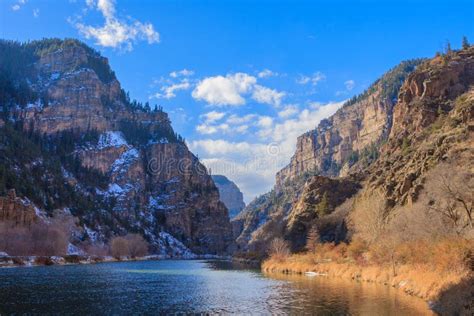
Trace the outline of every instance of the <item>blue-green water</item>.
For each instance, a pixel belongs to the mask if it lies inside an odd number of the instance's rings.
[[[112,314],[116,315],[190,313],[288,314],[347,315],[411,315],[428,314],[426,304],[420,300],[408,296],[388,287],[326,279],[322,277],[288,276],[266,276],[255,270],[235,269],[230,262],[214,261],[173,261],[154,261],[111,263],[88,265],[12,268],[0,269],[0,314]]]

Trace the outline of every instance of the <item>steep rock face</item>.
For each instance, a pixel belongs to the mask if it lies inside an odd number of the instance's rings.
[[[245,207],[245,204],[243,200],[243,194],[235,183],[231,181],[226,177],[221,175],[212,175],[212,178],[215,184],[219,191],[220,199],[225,205],[229,212],[229,216],[231,219],[238,215]]]
[[[394,112],[394,121],[388,142],[381,150],[381,156],[376,163],[369,168],[368,188],[381,190],[386,198],[388,207],[416,201],[419,194],[423,189],[425,175],[441,161],[449,161],[456,160],[458,164],[464,162],[467,169],[473,156],[473,145],[474,91],[471,87],[474,83],[474,46],[464,50],[451,53],[451,55],[435,58],[424,64],[414,73],[408,77],[400,92],[400,101],[396,106]]]
[[[305,173],[310,173],[331,176],[346,175],[356,162],[357,156],[362,155],[363,151],[379,144],[388,137],[392,122],[393,107],[396,102],[396,95],[404,79],[421,61],[415,60],[402,63],[387,73],[375,83],[363,94],[351,100],[332,116],[322,121],[317,128],[302,135],[297,140],[296,151],[288,166],[279,171],[276,176],[276,187],[281,188],[285,182]]]
[[[16,195],[15,190],[10,190],[6,197],[0,197],[0,221],[7,221],[15,223],[15,225],[28,226],[30,225],[38,219],[34,208],[29,201],[20,199]]]
[[[106,59],[80,42],[73,40],[45,40],[13,48],[26,50],[33,62],[24,72],[29,74],[28,83],[33,96],[27,105],[10,105],[9,119],[23,126],[22,135],[33,134],[39,145],[50,151],[60,147],[62,176],[56,176],[73,192],[71,199],[82,198],[80,203],[56,202],[54,196],[47,197],[53,201],[47,205],[60,205],[78,217],[85,233],[80,239],[96,243],[103,243],[113,236],[134,232],[141,234],[149,241],[155,253],[173,252],[169,244],[181,245],[179,253],[225,253],[232,240],[231,229],[226,207],[219,201],[218,191],[206,169],[188,149],[182,139],[174,133],[166,113],[159,109],[153,110],[131,101],[118,82]],[[19,162],[11,161],[21,170],[29,170],[27,166]],[[33,162],[39,165],[45,161]],[[190,248],[184,252],[183,247]]]
[[[44,53],[35,64],[38,80],[32,84],[32,88],[42,96],[38,101],[19,113],[25,124],[26,129],[32,127],[40,133],[52,134],[65,130],[74,130],[80,132],[91,130],[99,131],[116,130],[122,122],[127,120],[145,124],[163,125],[171,129],[170,123],[167,114],[163,112],[151,113],[145,113],[138,111],[132,112],[125,109],[126,97],[113,73],[109,68],[107,59],[100,56],[84,46],[72,44],[48,53]],[[100,69],[107,74],[107,80],[100,78],[96,70],[91,67],[95,65],[100,65]]]
[[[321,121],[317,128],[298,137],[295,153],[288,166],[277,173],[275,187],[271,193],[261,196],[246,207],[240,216],[231,221],[239,248],[252,251],[273,237],[285,236],[292,239],[294,249],[300,249],[307,230],[317,216],[313,211],[310,221],[302,226],[289,224],[290,219],[299,218],[299,212],[307,214],[305,204],[301,202],[307,199],[309,192],[303,189],[311,182],[312,192],[324,191],[324,181],[312,181],[312,176],[319,175],[337,177],[357,173],[365,168],[376,159],[380,144],[388,138],[392,124],[393,109],[398,92],[405,78],[422,60],[413,60],[402,63],[385,74],[365,92],[349,101],[331,117]],[[348,191],[340,190],[340,195],[344,198],[339,203],[356,192],[357,185],[352,181]],[[341,239],[341,236],[332,235],[329,239]],[[345,186],[334,185],[339,189]],[[304,219],[296,221],[302,224]],[[318,189],[319,184],[323,187]]]

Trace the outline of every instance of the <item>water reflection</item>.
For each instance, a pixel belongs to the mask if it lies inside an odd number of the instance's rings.
[[[302,276],[262,275],[258,270],[249,268],[238,269],[229,262],[215,261],[149,261],[143,262],[112,263],[93,265],[0,269],[0,314],[45,313],[101,314],[174,313],[222,313],[352,315],[412,315],[429,314],[426,305],[423,301],[404,295],[398,291],[387,287],[370,284],[360,284],[348,281],[320,278],[310,278]]]

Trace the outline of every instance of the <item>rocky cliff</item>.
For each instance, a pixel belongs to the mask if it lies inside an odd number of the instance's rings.
[[[245,206],[242,193],[236,184],[228,179],[227,177],[220,175],[212,175],[212,178],[215,184],[219,191],[220,199],[226,206],[229,211],[229,216],[231,219],[238,215],[244,208]]]
[[[302,250],[310,227],[317,227],[320,239],[324,241],[339,241],[349,239],[354,229],[352,213],[358,208],[358,214],[366,215],[370,213],[367,207],[379,210],[382,226],[394,218],[401,208],[416,202],[420,194],[430,195],[428,187],[436,187],[429,176],[436,167],[442,165],[457,177],[455,170],[464,170],[466,185],[472,181],[474,149],[473,136],[474,93],[472,89],[474,82],[473,60],[474,56],[474,46],[423,61],[403,62],[374,83],[366,92],[348,102],[333,116],[321,122],[315,130],[306,133],[298,138],[296,151],[289,165],[277,173],[275,190],[252,201],[232,223],[238,247],[242,251],[265,252],[270,241],[276,237],[283,237],[289,241],[294,250]],[[362,204],[375,194],[381,206]],[[424,205],[427,210],[432,205]]]
[[[5,57],[1,66],[5,69],[3,81],[8,83],[0,97],[5,125],[0,136],[4,136],[0,149],[6,151],[1,164],[7,168],[0,190],[13,188],[50,214],[55,210],[66,210],[79,219],[84,234],[77,238],[76,242],[103,243],[113,236],[132,232],[141,234],[151,243],[153,252],[166,255],[172,253],[171,244],[179,244],[195,253],[225,253],[231,241],[231,228],[226,207],[219,200],[219,193],[206,169],[188,149],[181,137],[174,132],[167,114],[160,109],[131,100],[121,87],[106,59],[90,48],[75,40],[45,40],[26,44],[2,41],[0,45]],[[38,156],[15,157],[15,148],[9,142],[14,134],[19,146],[32,146]],[[17,68],[7,64],[10,55],[12,61],[24,60]],[[8,180],[15,175],[8,172],[17,169],[15,181]],[[44,178],[36,175],[37,170],[44,170]]]
[[[315,129],[300,136],[297,140],[296,151],[288,166],[279,171],[276,176],[276,187],[280,188],[287,181],[307,173],[319,174],[329,176],[349,175],[350,170],[360,168],[361,163],[367,164],[374,158],[370,156],[383,141],[387,139],[392,126],[393,108],[397,100],[398,91],[407,75],[414,70],[421,60],[412,60],[403,62],[385,74],[362,94],[350,100],[335,114],[327,119],[321,121]],[[359,159],[365,161],[356,164]]]
[[[10,222],[15,225],[28,226],[30,225],[38,219],[35,209],[28,200],[24,200],[17,197],[14,189],[8,191],[8,195],[0,198],[0,221],[6,221]]]

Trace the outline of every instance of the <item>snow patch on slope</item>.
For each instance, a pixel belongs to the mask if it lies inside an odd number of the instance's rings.
[[[118,131],[109,131],[100,135],[97,147],[99,148],[97,149],[103,149],[109,147],[115,147],[128,146],[128,144],[124,137],[122,132]]]
[[[113,173],[127,170],[127,169],[133,162],[139,158],[139,152],[136,148],[131,148],[123,153],[120,158],[115,161],[112,166],[112,171],[115,172]]]

